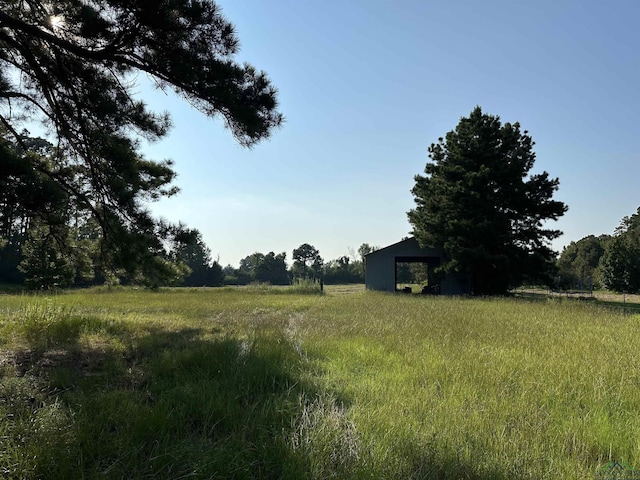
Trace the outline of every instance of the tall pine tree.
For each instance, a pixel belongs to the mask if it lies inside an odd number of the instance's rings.
[[[527,131],[521,132],[519,123],[501,125],[499,117],[482,113],[481,107],[476,107],[467,118],[462,118],[456,128],[429,148],[430,161],[425,168],[425,176],[417,175],[412,193],[415,197],[416,207],[407,213],[415,236],[422,246],[442,246],[449,258],[440,267],[443,271],[464,272],[471,275],[474,295],[501,294],[524,281],[550,281],[555,253],[550,247],[550,241],[560,235],[561,231],[544,228],[545,220],[557,220],[568,209],[563,203],[551,199],[559,184],[559,180],[550,178],[547,172],[529,175],[535,161],[534,144]]]

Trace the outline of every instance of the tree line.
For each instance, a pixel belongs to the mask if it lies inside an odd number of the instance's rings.
[[[285,252],[277,254],[270,252],[266,254],[256,252],[240,260],[239,268],[235,268],[229,265],[223,269],[226,284],[246,285],[252,283],[268,283],[274,285],[287,285],[299,280],[321,281],[327,284],[337,284],[364,283],[364,266],[365,256],[379,248],[364,242],[356,251],[350,250],[349,254],[327,261],[322,258],[318,249],[308,243],[304,243],[292,251],[292,266],[287,265]]]
[[[603,288],[620,293],[640,293],[640,206],[635,214],[624,217],[612,235],[605,234],[598,236],[590,235],[571,243],[564,248],[557,261],[557,274],[556,285],[562,289],[598,289]]]
[[[275,285],[288,285],[300,279],[335,283],[364,283],[364,256],[377,248],[364,242],[357,251],[334,260],[325,261],[315,247],[306,243],[293,250],[291,267],[287,263],[287,253],[254,253],[241,259],[238,269],[228,265],[224,268],[214,259],[199,230],[179,224],[175,225],[159,222],[158,227],[163,231],[152,254],[158,266],[143,273],[119,267],[117,262],[109,259],[109,247],[100,225],[92,216],[68,209],[68,205],[63,202],[57,207],[54,200],[49,205],[50,213],[59,215],[57,222],[44,221],[37,215],[25,208],[18,197],[24,199],[27,190],[36,195],[47,195],[47,188],[36,183],[5,182],[0,192],[0,284],[21,286],[35,290],[54,289],[107,284],[142,285],[149,287],[170,286],[202,286],[245,285],[253,283],[263,283]],[[44,161],[54,148],[48,141],[38,138],[29,138],[25,132],[23,144],[36,145]],[[11,145],[9,139],[0,137],[0,148],[19,150],[18,145]]]

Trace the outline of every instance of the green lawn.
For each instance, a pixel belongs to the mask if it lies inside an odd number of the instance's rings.
[[[467,299],[364,292],[362,287],[327,287],[324,296],[280,288],[241,288],[164,290],[98,289],[47,296],[0,295],[0,478],[291,478],[594,479],[610,460],[640,468],[640,316],[620,313],[591,303],[558,298],[546,301],[519,299]]]

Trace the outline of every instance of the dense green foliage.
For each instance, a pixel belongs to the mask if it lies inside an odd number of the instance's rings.
[[[456,128],[429,148],[430,161],[425,168],[425,176],[417,175],[413,193],[417,207],[407,213],[415,236],[423,247],[442,246],[450,259],[440,266],[445,271],[466,272],[472,276],[474,294],[488,294],[503,293],[526,280],[551,283],[555,254],[549,245],[562,232],[543,227],[545,221],[558,219],[566,210],[564,203],[551,199],[560,182],[544,173],[529,175],[535,161],[534,143],[527,131],[521,132],[519,123],[501,125],[499,117],[482,113],[481,107],[476,107],[469,116],[462,118]]]
[[[339,284],[360,283],[364,283],[364,266],[362,260],[354,260],[348,256],[344,255],[336,259],[324,263],[322,277],[324,282],[328,284]]]
[[[0,285],[13,285],[40,290],[93,285],[136,284],[152,287],[167,286],[187,286],[191,287],[253,284],[288,285],[322,278],[326,284],[364,283],[364,255],[376,248],[364,243],[358,250],[358,258],[351,248],[349,254],[327,262],[314,260],[309,270],[312,276],[304,275],[304,268],[300,265],[291,268],[287,265],[285,252],[278,254],[271,252],[264,254],[257,252],[242,259],[238,269],[228,265],[223,269],[217,261],[212,259],[210,248],[205,243],[202,235],[198,230],[180,226],[161,224],[165,230],[155,256],[156,260],[163,263],[164,274],[130,277],[125,270],[109,268],[105,265],[100,251],[103,247],[102,231],[92,218],[85,220],[76,219],[76,226],[62,225],[58,231],[67,236],[61,241],[51,234],[51,227],[30,221],[24,234],[13,234],[10,240],[0,242]]]
[[[324,261],[320,255],[319,251],[312,245],[306,243],[293,250],[292,257],[293,259],[292,274],[294,278],[305,279],[318,279],[322,278],[322,269]]]
[[[169,254],[174,262],[186,265],[189,269],[189,273],[179,284],[186,286],[198,287],[203,286],[221,286],[224,282],[224,274],[221,267],[218,262],[212,259],[210,249],[205,243],[200,232],[196,229],[183,229],[177,236],[175,244],[170,250]]]
[[[637,468],[640,464],[640,423],[637,412],[640,407],[638,356],[639,317],[609,311],[590,303],[564,300],[472,299],[403,296],[332,289],[325,295],[300,295],[290,287],[162,290],[99,289],[48,297],[0,296],[0,476],[11,478],[199,478],[368,479],[372,478],[573,479],[593,478],[608,461],[620,461]]]
[[[600,260],[604,253],[607,244],[610,239],[609,235],[602,235],[598,237],[590,235],[576,242],[572,242],[564,248],[557,262],[558,270],[558,279],[557,286],[564,288],[581,288],[586,289],[590,287],[598,288],[600,285],[600,279],[598,271]]]
[[[105,260],[104,238],[101,229],[92,217],[84,219],[76,217],[75,224],[63,223],[54,227],[31,218],[23,232],[15,232],[0,247],[0,284],[13,284],[36,290],[57,289],[73,286],[83,286],[109,284],[136,284],[154,287],[173,285],[196,286],[217,286],[223,284],[224,276],[220,265],[212,260],[209,248],[204,244],[201,233],[195,229],[159,223],[164,231],[158,239],[153,255],[156,266],[142,275],[131,275],[131,271],[114,268],[114,264]]]
[[[267,255],[257,252],[244,258],[240,262],[239,271],[235,273],[235,283],[241,284],[245,284],[253,282],[264,283],[268,283],[274,285],[287,285],[291,283],[290,277],[286,262],[286,252],[276,254],[270,251]]]
[[[602,280],[606,288],[618,292],[635,293],[640,292],[640,207],[637,212],[629,217],[623,218],[621,224],[616,231],[612,239],[608,242],[600,263],[600,272]]]
[[[237,140],[248,147],[271,133],[283,121],[276,104],[276,92],[265,75],[247,64],[239,65],[234,59],[239,47],[233,28],[211,0],[167,0],[145,1],[100,0],[95,2],[22,0],[0,0],[0,228],[0,236],[9,240],[5,226],[19,230],[34,217],[51,230],[46,234],[60,244],[68,237],[64,231],[72,219],[92,217],[102,229],[103,242],[99,250],[104,264],[125,270],[130,278],[152,277],[152,282],[175,275],[174,269],[160,258],[162,234],[170,232],[149,215],[144,203],[176,192],[171,161],[146,159],[140,151],[140,139],[155,140],[166,135],[171,123],[168,114],[151,113],[144,103],[135,98],[135,75],[146,74],[157,87],[173,91],[208,116],[221,116]],[[26,137],[22,130],[40,121],[54,147],[44,151]]]

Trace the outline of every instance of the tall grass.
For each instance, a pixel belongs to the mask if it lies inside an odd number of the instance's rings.
[[[591,478],[611,459],[640,467],[640,366],[637,349],[640,317],[605,310],[593,304],[562,300],[532,302],[514,299],[465,299],[409,296],[364,292],[312,295],[292,289],[252,288],[160,290],[100,289],[48,297],[0,296],[0,463],[0,476],[15,478],[456,478],[495,479]]]
[[[326,385],[342,392],[353,404],[352,414],[376,470],[403,477],[488,478],[587,478],[594,475],[597,466],[613,459],[633,464],[640,460],[640,371],[637,342],[640,332],[639,317],[621,316],[594,306],[570,302],[532,303],[515,300],[470,300],[438,298],[417,299],[388,296],[369,303],[345,296],[313,314],[314,322],[307,322],[305,335],[322,358]]]

